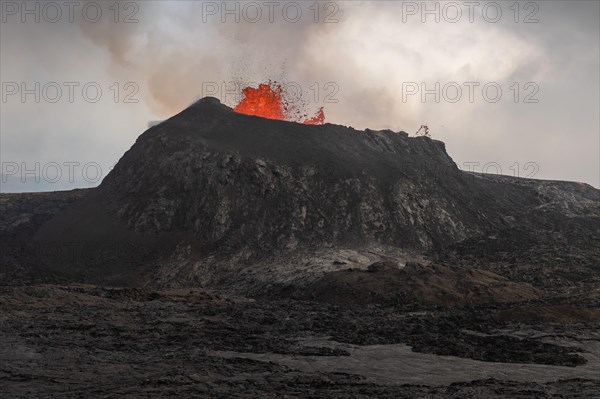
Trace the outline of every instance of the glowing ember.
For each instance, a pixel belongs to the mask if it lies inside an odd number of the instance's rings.
[[[294,115],[300,114],[299,110],[302,106],[298,101],[292,101],[286,97],[281,85],[276,83],[269,82],[269,84],[260,84],[257,89],[249,86],[242,90],[244,97],[234,109],[235,112],[272,119],[291,121],[314,125],[323,124],[325,118],[322,106],[313,118],[302,120]]]

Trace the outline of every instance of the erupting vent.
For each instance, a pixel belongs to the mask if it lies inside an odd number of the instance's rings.
[[[292,99],[286,95],[281,85],[275,82],[266,83],[260,84],[257,89],[249,86],[242,90],[244,97],[234,109],[235,112],[272,119],[290,121],[314,125],[323,124],[325,118],[323,108],[319,109],[315,116],[309,118],[305,110],[304,104],[297,100]]]

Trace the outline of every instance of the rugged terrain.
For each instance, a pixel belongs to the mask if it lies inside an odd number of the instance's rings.
[[[440,141],[389,131],[360,131],[338,125],[308,126],[238,114],[209,97],[143,133],[98,188],[54,193],[0,194],[1,285],[0,290],[1,349],[0,382],[10,397],[178,397],[467,398],[594,398],[600,390],[600,224],[599,191],[585,184],[472,174],[458,170]]]
[[[564,308],[557,310],[559,315],[566,312],[574,319],[550,322],[522,317],[523,313],[505,305],[447,310],[408,311],[401,306],[340,306],[301,301],[279,300],[257,301],[196,289],[156,291],[130,288],[121,289],[79,285],[38,285],[0,289],[2,340],[0,382],[10,398],[55,397],[128,397],[279,398],[283,397],[352,398],[444,398],[595,398],[600,387],[597,370],[600,366],[598,301],[568,300],[570,309],[596,308],[583,318]],[[533,302],[526,305],[536,314],[541,304]]]
[[[52,281],[52,276],[40,262],[49,246],[44,247],[33,245],[32,240],[33,236],[41,226],[57,214],[83,197],[89,190],[83,189],[69,191],[11,194],[0,194],[0,260],[2,264],[0,271],[0,284],[7,285],[30,284],[36,282],[47,282]]]

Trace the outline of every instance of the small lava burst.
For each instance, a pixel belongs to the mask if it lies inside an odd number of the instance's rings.
[[[291,121],[305,124],[316,125],[323,125],[325,118],[322,106],[314,116],[306,119],[305,104],[286,95],[281,85],[276,82],[265,83],[259,84],[258,88],[254,88],[250,86],[246,87],[241,91],[244,97],[234,109],[235,112],[272,119]]]
[[[311,118],[304,121],[302,122],[305,124],[310,124],[319,125],[324,124],[325,117],[324,114],[323,107],[321,107],[315,116]]]

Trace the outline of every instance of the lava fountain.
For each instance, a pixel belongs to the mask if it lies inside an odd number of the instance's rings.
[[[250,86],[246,87],[242,90],[243,98],[234,109],[235,112],[272,119],[291,121],[306,124],[316,125],[323,124],[325,119],[323,108],[321,107],[315,116],[311,118],[305,119],[307,115],[304,111],[304,105],[298,101],[295,101],[286,95],[281,85],[276,82],[269,82],[268,84],[262,83],[256,89]],[[303,114],[300,116],[296,115]]]

